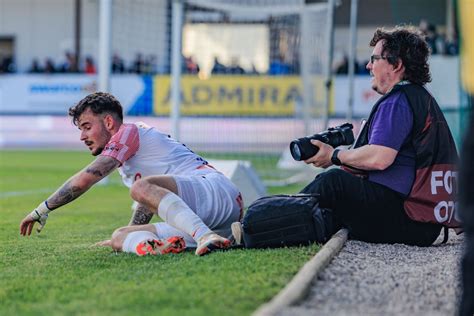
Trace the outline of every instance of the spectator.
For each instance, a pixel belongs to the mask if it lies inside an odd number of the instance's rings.
[[[452,56],[457,55],[459,54],[459,50],[458,43],[456,36],[450,41],[448,41],[446,42],[445,53]]]
[[[336,64],[335,71],[336,74],[348,74],[348,64],[349,64],[347,55],[344,55],[341,61],[340,62]]]
[[[290,74],[290,66],[289,64],[285,62],[285,56],[281,53],[278,58],[278,59],[273,60],[270,64],[269,73],[269,75],[286,75]]]
[[[65,60],[61,66],[60,69],[61,72],[70,73],[78,73],[79,71],[78,63],[77,58],[74,54],[69,51],[65,51]]]
[[[56,68],[52,59],[51,58],[47,58],[45,61],[44,73],[57,73]]]
[[[240,65],[237,57],[233,57],[231,63],[231,65],[229,71],[231,74],[235,74],[240,75],[245,74],[245,71]]]
[[[227,67],[221,63],[220,62],[217,56],[216,58],[215,56],[214,61],[214,65],[211,72],[213,74],[223,74],[227,72]]]
[[[419,25],[419,29],[421,32],[425,37],[426,42],[427,42],[432,54],[436,54],[436,46],[435,42],[436,38],[435,27],[427,21],[425,19],[421,19]]]
[[[86,74],[95,74],[96,72],[96,68],[93,60],[91,56],[87,56],[85,60],[85,68],[84,70]]]
[[[137,53],[135,59],[132,64],[132,66],[130,70],[130,72],[134,73],[139,74],[143,73],[144,67],[144,62],[143,57],[141,53]]]
[[[190,57],[185,57],[185,69],[187,73],[192,74],[198,74],[200,70],[199,66],[194,60],[192,56],[188,56]]]
[[[425,20],[421,20],[419,26],[420,31],[423,33],[430,48],[432,54],[455,55],[459,54],[456,36],[453,36],[453,40],[448,40],[449,36],[445,34],[438,32],[433,24],[429,23]]]
[[[349,70],[349,60],[348,56],[344,54],[341,61],[340,62],[336,64],[335,71],[336,74],[348,74]],[[356,60],[354,60],[354,72],[355,74],[359,74],[359,69],[360,65],[358,64]]]
[[[125,68],[123,60],[119,55],[115,53],[112,58],[112,73],[123,73],[125,72]]]
[[[438,48],[437,44],[438,40],[438,35],[437,35],[435,26],[431,24],[428,24],[428,27],[426,33],[426,40],[431,50],[431,53],[434,54],[438,54]]]
[[[42,73],[43,71],[40,66],[39,61],[37,58],[34,58],[32,61],[32,63],[28,71],[30,73]]]
[[[369,60],[365,60],[359,64],[357,69],[357,73],[363,75],[370,75],[370,71],[367,69],[365,65],[367,65],[369,62]]]
[[[437,54],[441,54],[445,55],[446,53],[446,47],[447,43],[446,42],[446,38],[445,34],[441,34],[437,33],[435,37],[435,41],[436,49]]]
[[[146,59],[144,63],[144,67],[143,72],[146,74],[150,75],[155,74],[157,73],[156,56],[154,55],[149,55]]]
[[[255,65],[256,64],[252,64],[252,70],[247,74],[252,75],[260,75],[260,74]]]

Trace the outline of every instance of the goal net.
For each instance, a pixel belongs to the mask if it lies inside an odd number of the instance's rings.
[[[286,179],[294,174],[294,170],[278,168],[277,164],[284,152],[288,153],[289,144],[293,139],[324,130],[325,93],[324,74],[325,66],[328,61],[327,50],[327,5],[326,1],[282,0],[188,0],[183,2],[183,11],[181,57],[181,86],[179,120],[179,140],[207,157],[224,159],[250,160],[262,178],[269,180]],[[171,93],[172,84],[171,65],[172,1],[160,8],[153,8],[166,1],[148,1],[151,6],[144,12],[138,12],[131,1],[114,1],[114,12],[126,17],[114,27],[113,40],[119,43],[129,43],[126,51],[130,58],[140,50],[155,51],[155,65],[152,88],[152,112],[160,129],[171,133],[170,115],[172,106]],[[145,28],[151,25],[159,31],[151,33]]]
[[[202,128],[197,132],[191,125],[183,124],[183,135],[191,135],[185,129],[194,130],[193,141],[206,151],[216,153],[223,157],[243,159],[250,157],[264,179],[285,179],[294,174],[294,170],[285,170],[276,166],[292,139],[323,130],[320,118],[324,109],[325,88],[323,76],[326,50],[327,14],[326,3],[307,4],[303,1],[293,0],[227,1],[189,0],[185,9],[185,21],[183,29],[183,56],[200,66],[198,76],[183,75],[183,86],[186,91],[188,79],[203,83],[189,94],[199,104],[203,97],[201,116],[214,116],[200,119]],[[183,104],[184,123],[187,114]]]

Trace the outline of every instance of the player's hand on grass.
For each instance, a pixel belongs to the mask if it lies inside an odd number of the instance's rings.
[[[24,236],[29,235],[27,236],[31,235],[31,232],[36,221],[40,224],[37,228],[37,232],[40,233],[44,227],[48,218],[48,214],[47,213],[43,213],[37,208],[24,218],[20,224],[20,234]]]
[[[24,236],[31,235],[31,232],[35,223],[38,221],[39,225],[36,230],[39,234],[45,226],[48,215],[46,214],[40,216],[34,217],[32,216],[33,212],[32,213],[26,216],[22,221],[20,225],[20,234]]]

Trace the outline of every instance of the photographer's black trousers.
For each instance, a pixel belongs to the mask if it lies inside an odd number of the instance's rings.
[[[332,169],[318,175],[310,184],[303,189],[301,193],[320,193],[320,207],[332,209],[337,220],[348,229],[350,238],[375,243],[402,243],[410,245],[429,246],[436,240],[441,230],[440,225],[412,221],[406,214],[403,207],[404,198],[401,194],[384,186],[353,175],[340,169]]]

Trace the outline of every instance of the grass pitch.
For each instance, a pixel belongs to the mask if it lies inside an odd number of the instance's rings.
[[[104,186],[96,186],[73,203],[52,212],[43,233],[21,238],[19,234],[19,223],[26,215],[69,177],[94,159],[86,152],[39,151],[0,151],[0,315],[133,315],[154,313],[160,315],[249,315],[260,305],[274,296],[286,284],[305,262],[317,252],[319,246],[265,250],[234,250],[197,257],[191,252],[174,255],[142,257],[121,253],[117,254],[106,248],[93,247],[94,242],[109,238],[113,230],[128,223],[131,213],[130,208],[131,202],[127,188],[121,185],[118,174],[113,175],[109,184]],[[271,188],[270,193],[295,193],[301,186],[281,189]]]

